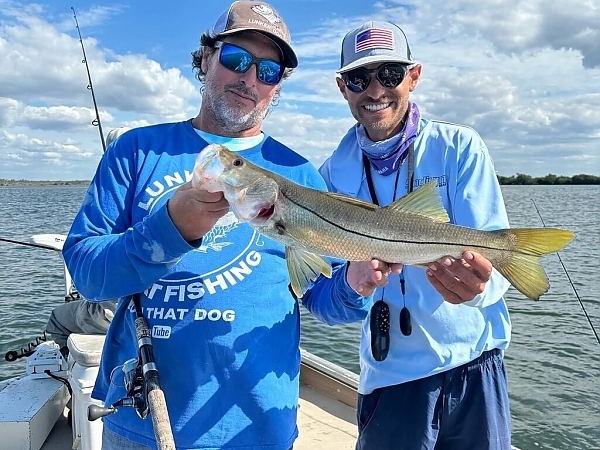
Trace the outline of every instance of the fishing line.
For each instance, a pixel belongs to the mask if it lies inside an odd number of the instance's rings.
[[[589,324],[599,344],[600,344],[600,338],[590,318],[580,297],[562,260],[560,253],[556,252],[559,261],[564,271],[580,305]],[[533,198],[531,198],[537,213],[540,218],[545,229],[546,225],[538,208]]]
[[[142,406],[130,397],[119,400],[121,406],[134,406],[139,416],[145,419],[145,413],[140,409],[147,405],[152,417],[152,426],[154,431],[157,448],[161,450],[175,450],[175,445],[172,430],[167,409],[165,397],[159,382],[158,371],[155,364],[151,339],[151,334],[141,308],[139,294],[134,294],[133,299],[136,315],[135,328],[139,351],[139,366],[143,373],[143,402]],[[89,68],[79,26],[74,8],[71,7],[75,21],[83,54],[82,64],[85,63],[88,79],[88,89],[91,93],[96,116],[91,125],[98,126],[103,152],[106,152],[106,146]],[[117,411],[114,404],[111,408],[104,408],[93,404],[88,406],[88,420],[94,420]],[[135,390],[141,386],[134,386]],[[128,391],[128,395],[132,393]]]

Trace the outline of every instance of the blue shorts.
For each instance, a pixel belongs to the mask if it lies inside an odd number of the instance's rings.
[[[503,358],[500,350],[495,349],[484,353],[478,358],[462,366],[422,379],[378,389],[367,395],[358,395],[357,416],[359,434],[355,450],[511,450],[511,424],[507,384]]]

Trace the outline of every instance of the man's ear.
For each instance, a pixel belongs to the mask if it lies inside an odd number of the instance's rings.
[[[341,93],[346,100],[348,100],[347,95],[345,82],[340,77],[336,77],[336,80],[338,88]]]
[[[418,64],[410,70],[408,75],[410,78],[409,92],[413,92],[416,88],[420,78],[422,67],[420,64]]]
[[[214,49],[209,48],[211,47],[206,46],[204,49],[202,56],[201,67],[202,72],[205,74],[208,72],[208,60],[210,56],[213,52],[214,54]]]

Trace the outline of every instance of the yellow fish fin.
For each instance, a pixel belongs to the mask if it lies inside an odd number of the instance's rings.
[[[286,260],[291,283],[292,290],[297,297],[301,298],[307,290],[311,282],[316,280],[320,273],[329,278],[332,274],[331,265],[323,258],[319,255],[295,248],[286,247],[285,252]]]
[[[443,206],[440,196],[437,190],[437,183],[435,180],[425,184],[423,186],[399,199],[386,207],[397,212],[411,213],[427,217],[437,222],[449,222],[449,218],[447,213]]]
[[[576,235],[570,230],[555,228],[515,228],[510,230],[511,234],[515,236],[516,240],[516,246],[519,253],[537,256],[541,256],[559,251],[567,245]]]
[[[540,257],[564,248],[576,235],[569,230],[553,228],[541,228],[535,229],[517,228],[509,230],[516,237],[516,249],[507,265],[497,269],[517,290],[529,298],[536,300],[550,288],[548,278],[540,262]]]
[[[547,292],[549,288],[549,280],[537,256],[525,255],[516,253],[511,258],[509,264],[497,269],[517,290],[527,297],[534,300],[539,300],[540,296]]]

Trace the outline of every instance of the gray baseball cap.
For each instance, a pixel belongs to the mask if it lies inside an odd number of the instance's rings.
[[[388,22],[374,21],[369,21],[347,33],[342,42],[341,63],[337,73],[344,73],[358,67],[374,63],[395,62],[409,65],[414,63],[406,36],[402,29],[396,25]]]
[[[265,35],[276,43],[281,50],[283,57],[283,66],[290,68],[295,68],[298,64],[297,56],[291,46],[291,40],[289,31],[287,26],[276,10],[266,2],[241,0],[233,2],[228,9],[219,18],[214,25],[210,33],[212,37],[216,38],[237,33],[244,31],[255,31]]]

